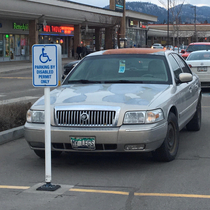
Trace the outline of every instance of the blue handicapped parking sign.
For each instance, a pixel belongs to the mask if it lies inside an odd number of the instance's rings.
[[[32,66],[33,86],[36,87],[54,87],[58,86],[58,48],[59,46],[55,44],[48,44],[44,45],[40,44],[36,44],[38,45],[33,45],[32,50]]]

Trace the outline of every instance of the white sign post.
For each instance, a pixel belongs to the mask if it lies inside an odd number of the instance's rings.
[[[32,46],[32,67],[33,87],[44,87],[45,109],[45,178],[46,184],[36,189],[38,190],[47,191],[54,191],[61,187],[60,186],[51,184],[52,177],[51,172],[51,119],[50,96],[50,87],[55,87],[60,85],[61,69],[61,46],[56,44],[48,44],[44,45],[40,44],[37,44]]]

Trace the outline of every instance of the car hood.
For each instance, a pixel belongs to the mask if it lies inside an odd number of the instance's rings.
[[[50,102],[52,107],[59,106],[83,105],[104,106],[114,106],[123,107],[126,109],[127,105],[131,109],[141,108],[145,109],[167,89],[168,89],[170,85],[154,84],[75,84],[73,85],[64,85],[57,88],[51,91],[50,98]],[[44,95],[33,105],[32,109],[44,109]]]

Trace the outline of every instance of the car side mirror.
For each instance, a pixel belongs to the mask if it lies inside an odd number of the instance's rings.
[[[185,53],[185,50],[183,49],[182,48],[181,53]]]
[[[192,81],[193,77],[193,75],[189,73],[180,73],[179,76],[179,81],[182,83],[186,83]]]

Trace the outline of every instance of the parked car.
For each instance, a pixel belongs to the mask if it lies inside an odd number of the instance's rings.
[[[82,60],[78,64],[67,76],[62,85],[51,91],[51,142],[52,156],[57,156],[66,151],[71,152],[152,152],[152,154],[157,160],[166,161],[172,161],[176,157],[179,145],[179,131],[185,127],[189,130],[194,131],[200,130],[201,124],[201,91],[200,82],[198,76],[192,73],[189,67],[183,59],[176,53],[172,51],[160,49],[142,48],[126,48],[122,49],[112,49],[89,54]],[[27,113],[27,121],[24,126],[25,132],[25,138],[29,145],[39,157],[44,158],[45,154],[45,132],[44,117],[45,113],[44,96],[35,102]]]
[[[181,51],[182,55],[181,56],[185,59],[188,57],[191,52],[201,50],[210,50],[210,42],[197,42],[189,44],[187,48],[185,49],[187,50],[182,49]]]
[[[187,58],[186,61],[189,66],[193,72],[197,74],[199,78],[201,83],[201,87],[205,88],[209,88],[210,86],[210,51],[202,50],[204,51],[195,51],[190,54]]]
[[[62,80],[66,79],[65,78],[72,69],[77,65],[80,60],[75,60],[77,61],[73,61],[68,63],[64,65],[64,71],[62,76]]]
[[[157,43],[154,43],[151,48],[154,49],[163,49],[164,48],[161,44]]]

